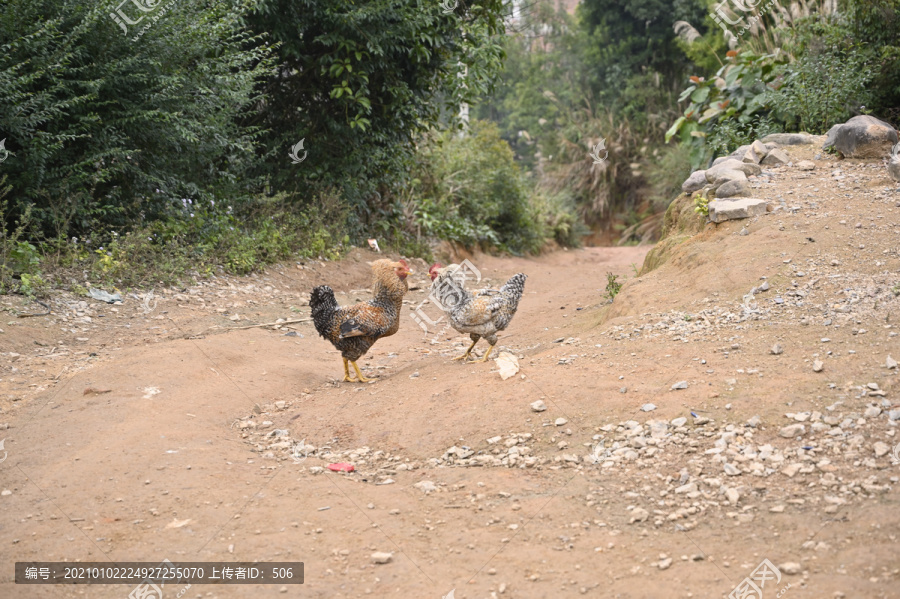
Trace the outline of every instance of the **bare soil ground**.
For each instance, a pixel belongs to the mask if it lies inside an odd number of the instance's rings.
[[[158,291],[156,299],[129,295],[117,306],[59,294],[49,316],[17,317],[41,308],[20,297],[1,297],[5,317],[0,322],[0,471],[0,597],[128,597],[131,585],[25,586],[12,583],[15,561],[304,561],[307,580],[303,586],[194,585],[184,597],[379,597],[452,599],[591,597],[725,597],[766,558],[779,569],[779,579],[765,581],[764,598],[900,597],[898,455],[898,369],[885,367],[900,356],[900,196],[879,163],[842,161],[824,155],[812,173],[780,166],[753,180],[756,193],[780,209],[756,219],[706,226],[653,272],[634,278],[648,248],[585,248],[530,258],[475,256],[473,261],[492,285],[521,270],[529,275],[520,308],[497,348],[518,355],[521,372],[502,381],[495,364],[450,362],[468,343],[453,331],[425,335],[406,314],[398,335],[380,340],[360,363],[374,384],[342,384],[340,355],[305,322],[250,328],[238,327],[307,317],[307,294],[315,284],[329,283],[342,304],[367,298],[371,252],[356,251],[340,263],[285,264],[252,278],[218,278],[188,289]],[[426,264],[417,262],[409,313],[427,296]],[[603,297],[607,271],[627,277],[628,283],[610,306]],[[355,464],[351,474],[322,470],[335,461]],[[788,148],[793,158],[814,158],[814,147]],[[392,553],[389,563],[373,564],[374,552]],[[547,411],[531,409],[541,399]]]

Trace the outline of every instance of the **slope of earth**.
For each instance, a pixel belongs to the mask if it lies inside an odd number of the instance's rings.
[[[0,322],[0,424],[6,458],[0,465],[0,594],[5,597],[128,597],[130,585],[24,586],[11,582],[14,561],[303,561],[305,585],[199,585],[165,590],[167,597],[395,597],[400,598],[725,597],[740,585],[761,584],[764,597],[900,597],[895,546],[900,533],[898,377],[900,296],[900,197],[879,163],[841,161],[825,156],[811,173],[784,165],[754,179],[757,194],[781,208],[754,220],[711,225],[675,248],[664,265],[634,280],[647,248],[591,248],[528,259],[479,256],[473,259],[485,282],[498,286],[517,271],[529,274],[520,308],[497,348],[517,356],[520,372],[502,381],[495,363],[451,362],[468,344],[468,338],[444,329],[424,331],[406,314],[399,334],[378,342],[359,365],[378,380],[367,385],[342,383],[340,355],[305,322],[309,289],[328,282],[344,304],[367,297],[369,252],[355,252],[342,262],[283,265],[257,277],[213,280],[193,288],[127,298],[117,307],[60,295],[48,316],[16,318],[33,309],[21,298],[2,298],[9,317]],[[407,305],[428,312],[426,264],[417,262]],[[607,271],[629,280],[611,305],[603,298]],[[787,149],[793,159],[816,157],[809,146]],[[353,463],[353,473],[330,472],[332,463]]]

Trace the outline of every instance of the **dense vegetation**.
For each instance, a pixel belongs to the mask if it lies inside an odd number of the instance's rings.
[[[500,0],[421,2],[414,0],[200,0],[190,3],[137,0],[119,5],[62,0],[6,0],[0,16],[0,290],[43,294],[49,285],[89,279],[125,286],[153,284],[223,269],[240,274],[290,256],[333,256],[371,236],[410,254],[427,255],[435,239],[517,253],[538,251],[549,242],[577,246],[588,231],[603,241],[652,239],[663,212],[690,170],[767,132],[805,130],[816,134],[855,114],[869,113],[894,123],[900,120],[900,0],[781,0],[743,13],[708,0],[583,0],[572,15],[550,0],[511,4]],[[723,9],[734,25],[720,26],[710,14]],[[462,106],[471,106],[472,122],[460,116]]]

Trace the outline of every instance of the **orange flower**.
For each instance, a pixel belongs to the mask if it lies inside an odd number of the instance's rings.
[[[730,103],[730,99],[724,101],[719,103],[719,108],[721,109],[725,109]]]
[[[726,53],[726,55],[727,57],[732,58],[736,57],[738,54],[739,53],[735,50],[731,50]]]
[[[692,110],[685,114],[685,118],[690,119],[694,113],[694,111]]]
[[[705,80],[702,77],[692,76],[689,78],[692,83],[699,83]]]

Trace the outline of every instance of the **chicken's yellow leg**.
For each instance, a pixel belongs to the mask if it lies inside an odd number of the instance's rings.
[[[367,382],[371,380],[364,377],[358,366],[355,361],[351,362],[356,373],[358,377],[358,382]]]
[[[490,345],[489,348],[484,355],[482,359],[476,361],[479,362],[485,362],[489,359],[488,358],[494,347],[493,345]]]
[[[471,351],[477,343],[477,340],[472,343],[463,355],[452,359],[452,361],[463,360],[465,361],[470,355]]]
[[[348,359],[343,358],[343,363],[344,367],[345,375],[342,382],[357,382],[356,379],[350,378],[349,367]]]

